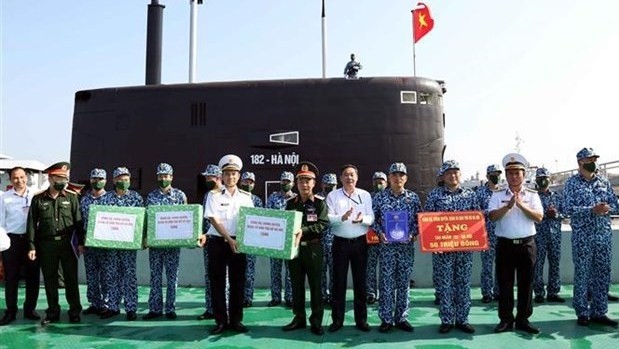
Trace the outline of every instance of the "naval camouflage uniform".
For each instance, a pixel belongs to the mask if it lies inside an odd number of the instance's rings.
[[[473,262],[472,257],[472,252],[446,252],[435,255],[436,287],[440,298],[439,315],[442,325],[461,325],[468,324],[468,317],[471,305],[470,282]],[[425,211],[434,212],[475,211],[481,210],[476,195],[471,189],[459,187],[453,192],[449,191],[445,186],[431,192],[426,201]],[[444,172],[458,168],[456,164],[444,164]]]
[[[56,198],[51,198],[49,189],[34,196],[31,203],[27,223],[27,236],[29,244],[29,250],[36,250],[36,258],[40,260],[41,269],[43,276],[48,306],[46,319],[52,322],[58,320],[60,315],[58,275],[58,268],[60,264],[64,271],[66,300],[69,305],[69,316],[72,322],[79,322],[79,318],[82,308],[80,300],[77,276],[78,272],[78,261],[72,245],[72,237],[75,233],[79,245],[83,246],[85,238],[82,219],[77,195],[66,190],[61,190]]]
[[[482,265],[481,270],[481,275],[480,279],[481,283],[481,291],[483,299],[498,299],[499,292],[498,285],[498,281],[495,275],[494,261],[495,261],[497,238],[495,234],[495,229],[496,223],[489,218],[489,214],[488,205],[493,192],[487,184],[477,189],[476,193],[479,205],[484,214],[488,243],[488,250],[482,251],[480,253]]]
[[[247,255],[246,278],[245,282],[244,293],[244,304],[249,305],[252,303],[254,295],[255,271],[256,259],[256,255],[248,254]],[[262,208],[264,206],[262,201],[257,195],[253,194],[251,195],[254,207],[258,208]]]
[[[375,301],[378,297],[378,272],[379,254],[380,244],[367,244],[367,260],[366,279],[367,277],[366,286],[366,292],[368,300]],[[370,192],[372,199],[380,192]]]
[[[107,297],[108,291],[105,286],[104,279],[104,260],[105,250],[93,247],[87,247],[84,253],[84,263],[86,276],[87,290],[87,299],[91,306],[97,311],[103,310],[105,305],[104,300]],[[102,199],[105,194],[105,189],[102,195],[94,197],[91,190],[81,198],[80,208],[84,224],[84,230],[87,231],[89,212],[90,205],[100,205]]]
[[[557,209],[557,216],[553,218],[544,215],[542,222],[535,224],[536,230],[535,240],[537,248],[537,254],[535,266],[533,289],[536,297],[543,297],[547,294],[549,298],[558,296],[560,289],[560,267],[559,267],[561,251],[561,223],[564,216],[562,213],[563,209],[563,196],[559,193],[550,190],[546,191],[537,191],[541,201],[545,213],[551,206]],[[548,257],[548,284],[546,290],[544,286],[544,264],[547,255]]]
[[[334,236],[330,225],[329,223],[322,233],[321,241],[323,248],[323,257],[321,279],[321,294],[323,302],[329,303],[331,299],[333,291],[333,259],[332,248]],[[323,191],[316,195],[323,200],[326,200],[327,193]]]
[[[579,173],[569,178],[565,185],[563,193],[565,202],[565,213],[571,217],[570,222],[572,230],[572,257],[574,265],[574,275],[573,306],[577,316],[592,319],[605,317],[608,310],[608,293],[611,280],[612,232],[610,214],[617,214],[619,210],[619,204],[608,180],[600,175],[595,175],[589,182]],[[592,212],[592,207],[601,202],[606,202],[611,208],[608,215],[597,215]],[[587,300],[590,294],[591,300]]]
[[[284,266],[285,290],[284,295],[284,299],[287,304],[292,303],[292,299],[293,297],[288,263],[284,263],[284,260],[275,258],[270,258],[271,293],[271,300],[275,302],[281,302],[281,295],[282,281],[281,283],[282,266]],[[267,200],[266,208],[284,210],[286,209],[286,201],[296,196],[298,194],[292,193],[288,198],[280,190],[270,195]]]
[[[136,264],[137,250],[106,249],[104,260],[104,284],[108,291],[108,299],[105,300],[105,308],[112,312],[118,313],[120,309],[120,303],[124,298],[124,306],[127,314],[131,313],[135,314],[137,310],[138,294],[137,285]],[[101,200],[101,205],[128,207],[144,207],[143,197],[137,192],[128,189],[124,195],[120,196],[114,190],[106,193]]]
[[[414,258],[414,242],[411,240],[405,243],[380,243],[379,250],[379,260],[380,272],[379,283],[380,293],[378,313],[383,324],[396,325],[408,322],[410,276],[413,270]],[[375,220],[372,227],[379,234],[384,234],[384,212],[389,211],[406,211],[408,216],[409,235],[413,237],[418,235],[417,213],[421,212],[421,204],[418,195],[409,189],[405,189],[401,194],[395,195],[389,187],[373,197],[373,206]]]
[[[164,310],[167,315],[175,312],[176,289],[177,289],[180,252],[180,248],[161,248],[149,247],[150,282],[149,305],[149,312],[161,315]],[[187,203],[187,199],[185,193],[179,189],[171,187],[165,194],[160,188],[154,190],[148,194],[146,201],[146,206],[161,205],[182,205]],[[162,274],[165,266],[167,283],[166,294],[165,309],[163,308],[162,287]]]

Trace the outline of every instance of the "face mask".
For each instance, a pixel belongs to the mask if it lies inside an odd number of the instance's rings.
[[[489,175],[488,177],[489,181],[495,185],[498,184],[499,180],[499,176],[497,175]]]
[[[104,181],[98,181],[91,184],[91,185],[94,189],[99,190],[103,189],[105,186],[106,182]]]
[[[543,179],[537,179],[536,181],[538,188],[545,188],[549,186],[549,180],[545,178]]]
[[[209,191],[213,190],[216,186],[216,182],[214,181],[207,181],[206,183],[206,187],[207,191]]]
[[[291,190],[292,188],[292,184],[281,184],[281,189],[283,192],[287,192]]]
[[[58,191],[62,191],[67,186],[68,182],[66,181],[58,181],[60,182],[55,182],[53,185],[54,189]]]
[[[587,171],[591,173],[595,172],[597,168],[597,166],[595,162],[593,162],[589,163],[583,164],[583,168]]]
[[[172,181],[170,180],[158,180],[159,186],[161,188],[166,188],[170,185]]]
[[[335,186],[333,185],[327,185],[329,186],[325,186],[324,189],[325,193],[329,193],[335,189]]]
[[[244,190],[245,191],[249,192],[253,191],[254,187],[254,185],[240,185],[240,189]]]
[[[115,182],[115,188],[122,191],[127,190],[130,186],[130,182],[118,181],[120,182]]]
[[[374,184],[374,188],[376,192],[385,190],[385,185],[379,184],[375,185]]]

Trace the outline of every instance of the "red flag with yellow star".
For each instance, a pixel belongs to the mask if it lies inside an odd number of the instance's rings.
[[[425,4],[421,2],[417,4],[417,8],[411,11],[413,19],[413,31],[414,43],[417,43],[422,38],[429,32],[433,29],[434,25],[434,21],[431,16],[429,8]]]

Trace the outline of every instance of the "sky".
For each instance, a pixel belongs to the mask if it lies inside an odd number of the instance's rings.
[[[619,0],[591,0],[586,2],[569,0],[519,0],[426,1],[435,21],[434,29],[416,44],[417,75],[446,81],[447,88],[444,103],[446,118],[445,141],[447,148],[445,158],[459,161],[464,177],[468,178],[492,163],[500,163],[504,155],[518,148],[532,165],[545,166],[554,171],[576,168],[576,151],[591,146],[600,154],[600,163],[619,160],[617,84],[619,76]],[[81,89],[144,85],[147,0],[85,1],[81,0],[45,1],[1,0],[0,8],[0,152],[16,159],[33,159],[48,164],[70,158],[71,134],[74,93]],[[320,78],[322,73],[320,0],[206,0],[199,6],[198,23],[197,82],[303,78]],[[363,65],[361,76],[412,76],[413,70],[411,10],[417,2],[398,0],[326,0],[327,42],[327,77],[340,77],[351,51]],[[164,6],[162,83],[167,84],[188,82],[190,0],[160,0]]]

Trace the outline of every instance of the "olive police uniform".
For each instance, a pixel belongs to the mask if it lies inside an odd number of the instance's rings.
[[[309,319],[312,332],[319,335],[323,333],[322,324],[324,309],[321,292],[321,280],[323,257],[323,248],[321,242],[322,232],[328,227],[327,207],[324,200],[311,194],[305,202],[299,195],[287,201],[286,210],[295,210],[303,213],[301,228],[302,232],[298,256],[287,263],[289,267],[292,287],[292,296],[294,319],[284,330],[291,330],[306,327],[305,292],[305,279],[307,275],[310,292],[311,314]],[[318,171],[312,163],[303,162],[296,178],[311,178],[315,180]]]
[[[40,260],[41,269],[43,274],[48,307],[43,324],[59,321],[60,311],[58,288],[58,267],[62,265],[65,281],[65,294],[69,307],[69,318],[71,322],[79,322],[82,308],[80,301],[77,276],[78,268],[78,260],[72,244],[72,237],[74,233],[78,244],[83,246],[85,237],[79,203],[77,195],[64,189],[60,190],[56,197],[52,196],[51,188],[34,196],[32,202],[28,216],[27,231],[30,251],[36,250],[36,258]],[[44,170],[48,175],[68,178],[70,166],[69,162],[59,162]]]

